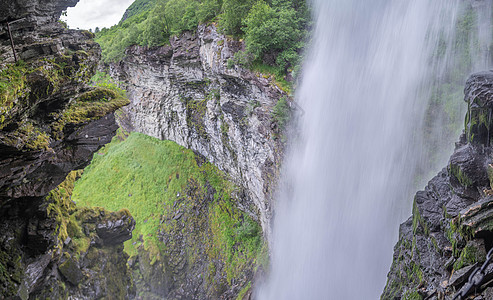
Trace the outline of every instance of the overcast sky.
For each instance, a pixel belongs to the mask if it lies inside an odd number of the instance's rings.
[[[76,29],[76,28],[85,29],[94,29],[97,27],[101,28],[106,27],[110,27],[119,22],[125,11],[134,0],[80,0],[76,7],[67,9],[67,17],[62,17],[62,20],[67,21],[69,28]]]

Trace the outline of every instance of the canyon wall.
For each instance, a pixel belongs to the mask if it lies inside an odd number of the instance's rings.
[[[472,74],[465,86],[465,100],[468,104],[464,132],[461,136],[449,161],[448,166],[431,179],[425,189],[416,193],[413,205],[413,215],[400,226],[398,243],[395,247],[392,265],[382,299],[451,299],[460,292],[463,300],[468,296],[475,295],[474,299],[493,299],[493,266],[487,253],[493,248],[493,156],[491,127],[493,71]],[[467,284],[477,282],[472,286]]]
[[[122,297],[132,294],[131,282],[123,249],[123,241],[129,239],[135,223],[127,211],[112,213],[102,210],[78,210],[70,199],[70,191],[74,178],[57,188],[72,170],[85,167],[90,161],[94,152],[110,141],[118,127],[113,112],[120,107],[127,104],[128,100],[109,90],[90,87],[86,84],[94,73],[100,58],[100,48],[92,39],[92,33],[67,29],[57,21],[62,11],[79,1],[48,0],[44,1],[0,1],[0,226],[2,233],[0,240],[0,298],[65,298],[72,294],[75,298]],[[15,64],[6,22],[23,19],[11,26],[18,60]],[[118,274],[101,279],[99,273]]]
[[[111,66],[111,75],[124,82],[131,104],[124,108],[120,123],[126,130],[140,132],[164,140],[172,140],[183,146],[198,152],[229,175],[235,183],[243,188],[243,195],[252,205],[246,209],[259,216],[266,238],[270,236],[270,221],[272,214],[272,203],[277,181],[279,177],[279,168],[283,151],[282,130],[270,112],[279,100],[287,95],[276,83],[272,76],[251,71],[233,63],[233,55],[244,47],[243,43],[220,34],[214,25],[200,25],[196,33],[187,32],[170,40],[170,45],[156,48],[148,48],[136,46],[127,49],[126,56],[120,64]]]

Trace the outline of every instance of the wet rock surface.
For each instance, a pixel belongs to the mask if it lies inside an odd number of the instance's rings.
[[[0,68],[2,84],[0,91],[0,232],[0,299],[68,299],[95,299],[104,297],[116,299],[130,298],[133,291],[122,242],[130,238],[134,223],[129,214],[124,212],[113,213],[93,210],[85,214],[92,216],[93,223],[87,222],[71,201],[67,187],[58,187],[72,170],[82,168],[89,163],[94,152],[111,140],[117,128],[113,111],[124,104],[123,100],[117,103],[110,99],[105,109],[90,109],[89,104],[102,100],[88,97],[93,89],[87,85],[100,59],[100,48],[92,39],[92,33],[67,29],[57,21],[61,13],[69,6],[75,6],[78,0],[17,1],[0,1]],[[20,61],[15,64],[5,22],[25,18],[11,26],[17,56]],[[95,232],[98,226],[102,228],[101,236]]]
[[[394,249],[394,258],[382,299],[451,299],[457,292],[466,290],[469,277],[477,267],[481,267],[487,258],[487,253],[493,246],[493,178],[492,173],[493,149],[490,144],[491,134],[488,129],[493,123],[484,116],[491,114],[493,107],[490,97],[492,92],[493,72],[484,72],[471,75],[465,89],[465,100],[469,106],[466,122],[465,132],[461,137],[449,162],[449,166],[432,179],[423,191],[419,191],[415,196],[413,208],[413,216],[401,225],[399,241]],[[487,264],[481,282],[467,294],[475,299],[490,299],[493,282],[493,264]]]

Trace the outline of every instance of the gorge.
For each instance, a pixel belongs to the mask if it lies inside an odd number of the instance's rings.
[[[59,0],[29,1],[14,0],[0,2],[0,276],[0,299],[378,299],[450,299],[464,287],[475,266],[481,266],[493,245],[490,208],[493,173],[490,141],[492,72],[474,73],[463,86],[470,73],[487,70],[491,63],[492,23],[492,0],[391,1],[321,0],[312,2],[284,0],[260,1],[172,0],[134,1],[119,24],[96,33],[66,28],[59,18],[62,12],[79,1]],[[493,268],[487,267],[485,279],[471,294],[476,299],[491,299]],[[19,62],[14,62],[6,22],[23,19],[11,27]],[[309,46],[297,82],[298,58],[304,50],[301,41]],[[172,24],[155,19],[173,8]],[[443,169],[413,199],[412,195],[444,165]],[[278,48],[278,34],[289,31],[293,35],[279,42],[288,46]],[[155,45],[154,25],[165,28]],[[264,43],[271,47],[260,53],[251,47]],[[313,22],[303,19],[311,9]],[[230,22],[237,13],[241,23]],[[269,35],[261,35],[266,23]]]

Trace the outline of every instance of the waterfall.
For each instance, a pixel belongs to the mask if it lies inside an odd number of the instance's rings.
[[[468,50],[474,48],[489,47],[491,35],[490,24],[481,30],[479,14],[475,14],[475,25],[470,35],[479,39],[484,36],[479,44],[469,41],[464,49],[457,47],[458,21],[467,11],[465,7],[471,7],[470,2],[455,0],[317,0],[312,3],[316,26],[296,99],[305,112],[298,119],[296,130],[298,136],[291,146],[286,159],[280,193],[276,205],[272,245],[272,268],[266,284],[257,291],[259,299],[377,299],[381,294],[392,259],[393,246],[397,240],[398,224],[411,215],[412,196],[416,190],[416,178],[438,167],[425,158],[431,153],[442,153],[441,146],[452,141],[435,138],[440,149],[428,145],[423,138],[432,135],[442,135],[450,120],[444,112],[434,112],[430,108],[435,93],[451,81],[451,71],[459,72],[461,90],[467,74],[475,68],[485,68],[489,60]],[[462,94],[453,99],[455,114],[460,114],[458,127],[462,124],[463,112]],[[478,5],[488,6],[489,12],[484,17],[490,22],[492,1],[472,1]],[[467,49],[470,60],[462,64],[459,60]],[[442,92],[439,100],[453,92]],[[424,126],[434,126],[439,129],[425,129]],[[444,110],[442,102],[436,108]]]

